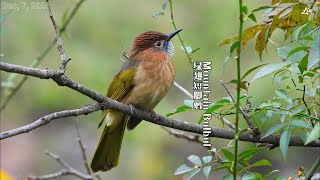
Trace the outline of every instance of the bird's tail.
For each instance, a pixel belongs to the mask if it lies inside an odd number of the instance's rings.
[[[111,111],[108,115],[109,121],[113,123],[106,125],[102,134],[99,142],[95,152],[91,163],[91,167],[93,172],[102,171],[107,171],[114,167],[116,167],[118,163],[120,152],[123,137],[125,129],[127,123],[127,119],[125,114]]]

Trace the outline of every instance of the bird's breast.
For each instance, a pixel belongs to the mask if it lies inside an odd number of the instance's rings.
[[[125,103],[134,105],[143,110],[152,110],[160,101],[165,95],[168,91],[172,84],[173,83],[175,71],[172,63],[170,59],[171,57],[164,54],[160,54],[157,56],[153,56],[153,58],[145,59],[141,61],[137,69],[136,74],[134,78],[134,87],[132,91],[128,97]]]

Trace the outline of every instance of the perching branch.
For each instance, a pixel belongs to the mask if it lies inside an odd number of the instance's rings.
[[[6,138],[26,132],[37,128],[57,118],[73,116],[83,114],[88,114],[101,109],[112,109],[129,115],[133,115],[140,119],[143,119],[152,123],[167,127],[197,134],[202,134],[203,129],[201,125],[167,117],[160,115],[135,109],[129,106],[106,97],[69,78],[65,75],[60,73],[62,71],[58,71],[47,69],[30,68],[22,66],[0,62],[0,70],[8,72],[23,74],[44,79],[51,79],[59,85],[61,86],[65,86],[78,92],[98,102],[99,104],[90,105],[86,107],[74,110],[70,110],[59,112],[60,116],[56,116],[55,113],[48,115],[51,118],[45,118],[47,121],[42,122],[42,118],[38,119],[36,124],[40,123],[40,125],[33,125],[31,130],[28,125],[21,129],[19,128],[5,132],[0,133],[0,139]],[[272,144],[279,145],[280,135],[271,135],[261,140],[260,137],[251,132],[247,132],[240,135],[239,140],[243,141]],[[235,134],[233,130],[229,130],[221,128],[212,127],[212,132],[209,137],[215,137],[227,139],[233,139]],[[303,140],[298,136],[292,136],[289,145],[292,146],[305,146]],[[306,145],[307,146],[316,147],[320,147],[320,141],[316,140]],[[20,129],[18,133],[16,129]]]

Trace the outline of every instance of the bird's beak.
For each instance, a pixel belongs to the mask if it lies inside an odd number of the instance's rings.
[[[176,35],[181,31],[184,29],[180,29],[178,30],[177,30],[171,33],[167,34],[167,38],[166,41],[170,41],[170,39],[174,37]]]

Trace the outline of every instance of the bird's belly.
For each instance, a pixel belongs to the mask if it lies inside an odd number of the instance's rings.
[[[150,110],[154,109],[157,104],[158,104],[168,91],[171,86],[173,82],[174,74],[174,70],[171,62],[167,62],[163,66],[155,68],[151,71],[148,69],[144,69],[143,67],[139,67],[136,74],[134,82],[135,86],[130,94],[126,100],[126,104],[131,104],[143,110]],[[172,71],[173,68],[173,73]]]

